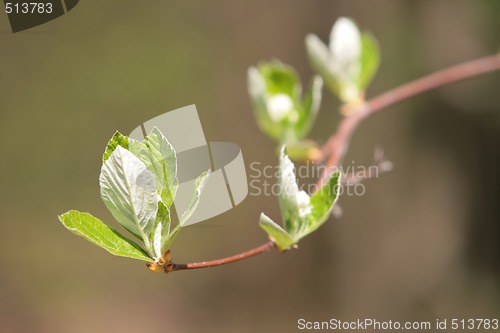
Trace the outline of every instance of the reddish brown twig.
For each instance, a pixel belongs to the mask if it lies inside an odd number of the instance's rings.
[[[337,130],[322,148],[323,156],[328,157],[326,165],[317,183],[317,188],[320,188],[327,180],[332,171],[340,164],[348,148],[351,137],[360,122],[370,115],[376,112],[409,98],[436,88],[453,83],[482,74],[491,72],[500,69],[500,55],[495,55],[482,58],[461,64],[439,71],[393,89],[386,92],[368,101],[351,111],[351,115],[344,117],[340,123]]]
[[[267,251],[275,247],[275,243],[270,240],[269,241],[257,247],[239,254],[228,257],[215,260],[195,263],[179,264],[171,263],[167,265],[165,270],[166,272],[191,269],[196,269],[212,267],[218,266],[246,259],[262,253]]]
[[[323,155],[328,157],[327,163],[317,184],[318,188],[325,183],[333,169],[339,165],[348,148],[349,141],[354,131],[361,121],[371,114],[409,98],[444,85],[459,81],[485,73],[500,69],[500,57],[496,55],[479,59],[462,64],[434,73],[391,90],[376,97],[368,101],[351,111],[351,115],[346,117],[340,122],[337,132],[333,134],[326,144],[322,148]],[[215,260],[196,263],[181,264],[169,263],[164,266],[166,272],[213,267],[246,259],[265,252],[275,247],[275,243],[271,240],[262,245],[239,254],[224,258]]]

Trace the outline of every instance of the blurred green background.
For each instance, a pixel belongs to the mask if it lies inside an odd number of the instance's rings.
[[[414,320],[434,322],[438,318],[500,318],[500,106],[498,96],[500,73],[488,75],[434,91],[391,108],[363,122],[354,137],[345,164],[369,165],[375,148],[380,145],[395,166],[394,171],[366,183],[366,194],[361,197],[341,197],[343,217],[331,220],[300,244],[300,249],[282,255],[273,252],[242,262],[207,270],[180,272],[168,275],[150,273],[142,262],[115,257],[66,231],[56,217],[69,209],[85,210],[110,223],[112,218],[99,198],[98,178],[102,151],[115,129],[127,133],[147,119],[182,106],[196,103],[208,141],[231,141],[241,146],[247,167],[253,162],[274,166],[277,162],[274,143],[259,131],[254,121],[246,87],[246,69],[262,60],[279,59],[296,67],[305,83],[312,76],[304,46],[304,36],[313,32],[325,41],[337,16],[352,16],[364,30],[372,31],[381,44],[382,62],[368,97],[441,68],[496,52],[500,43],[500,1],[354,1],[300,0],[249,1],[81,1],[71,12],[53,21],[28,31],[12,34],[5,14],[0,15],[0,129],[0,332],[294,332],[299,318],[314,320],[371,318],[398,321]],[[236,208],[205,223],[186,228],[174,243],[173,254],[177,262],[208,260],[235,253],[263,243],[267,238],[257,224],[261,210],[276,220],[280,219],[276,197],[250,196]],[[338,102],[325,90],[321,113],[310,137],[322,142],[336,129]]]

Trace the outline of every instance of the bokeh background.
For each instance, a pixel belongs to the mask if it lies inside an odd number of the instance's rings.
[[[373,96],[395,86],[441,68],[497,52],[500,44],[500,2],[492,0],[380,1],[275,0],[239,1],[81,1],[71,12],[42,26],[12,35],[5,15],[0,13],[0,228],[0,332],[294,332],[299,318],[316,321],[374,318],[378,320],[421,321],[500,317],[500,106],[499,99],[500,73],[486,75],[428,93],[391,108],[366,120],[355,133],[345,164],[370,165],[375,147],[382,147],[396,169],[367,183],[364,197],[341,197],[342,217],[331,220],[300,244],[300,249],[283,255],[271,252],[246,261],[212,269],[174,273],[170,275],[149,273],[142,262],[113,256],[66,231],[56,217],[69,209],[85,210],[112,224],[112,218],[99,198],[98,178],[103,148],[115,129],[128,133],[140,123],[166,111],[195,103],[208,141],[232,141],[241,146],[247,166],[253,162],[276,165],[275,144],[258,130],[247,94],[246,71],[249,66],[275,57],[295,67],[305,83],[312,75],[304,47],[304,36],[314,32],[325,41],[337,16],[352,16],[363,29],[372,31],[381,44],[382,64],[368,95]],[[173,252],[177,262],[208,260],[245,250],[267,240],[257,224],[261,210],[279,220],[278,202],[274,197],[250,196],[236,208],[205,223],[186,228],[174,243]],[[320,116],[310,136],[322,144],[337,127],[339,102],[325,90]]]

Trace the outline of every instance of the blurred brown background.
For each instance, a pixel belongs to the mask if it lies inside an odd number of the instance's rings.
[[[275,144],[257,129],[246,90],[246,69],[260,61],[277,58],[296,67],[305,83],[312,76],[304,47],[304,37],[311,32],[326,40],[332,25],[338,16],[350,16],[379,39],[382,52],[381,68],[367,94],[372,96],[407,81],[448,66],[496,52],[500,43],[500,1],[324,1],[119,1],[81,1],[71,12],[49,23],[24,32],[11,34],[6,15],[0,14],[0,156],[0,332],[296,332],[299,317],[312,321],[366,318],[399,321],[413,320],[434,322],[438,318],[500,318],[500,107],[498,92],[500,72],[437,90],[403,103],[366,120],[355,135],[345,163],[370,164],[375,146],[381,146],[396,170],[366,183],[366,194],[361,197],[341,197],[343,217],[331,220],[300,244],[300,249],[283,255],[271,252],[247,261],[208,270],[181,272],[166,276],[149,272],[142,262],[115,257],[64,230],[56,216],[72,208],[87,211],[111,223],[112,218],[99,198],[98,178],[103,147],[116,129],[127,133],[144,121],[172,109],[196,103],[208,141],[230,141],[241,145],[246,164],[257,161],[265,165],[276,165]],[[263,243],[267,239],[256,223],[261,210],[279,220],[277,198],[249,196],[240,206],[208,222],[184,229],[176,241],[172,252],[178,262],[206,260],[232,254]],[[325,90],[320,116],[310,136],[323,143],[336,127],[338,102]]]

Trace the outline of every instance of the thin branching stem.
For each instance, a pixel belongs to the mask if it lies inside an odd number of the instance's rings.
[[[231,256],[224,258],[214,260],[210,261],[205,261],[196,263],[178,264],[174,263],[170,263],[166,268],[166,272],[173,271],[205,268],[218,266],[242,260],[249,258],[267,251],[275,247],[275,243],[270,240],[269,241],[257,247],[247,251]]]
[[[322,148],[323,156],[328,157],[323,173],[317,183],[318,188],[325,184],[330,174],[341,162],[348,148],[350,138],[361,121],[376,112],[412,97],[425,92],[439,87],[500,69],[500,56],[496,55],[482,58],[461,64],[436,72],[388,91],[378,96],[367,101],[358,107],[351,111],[351,115],[344,117],[340,123],[337,130]],[[167,264],[165,268],[166,272],[182,270],[205,268],[218,266],[243,260],[265,252],[275,247],[275,242],[269,241],[257,247],[233,256],[215,260],[195,263],[180,264],[172,263]]]

